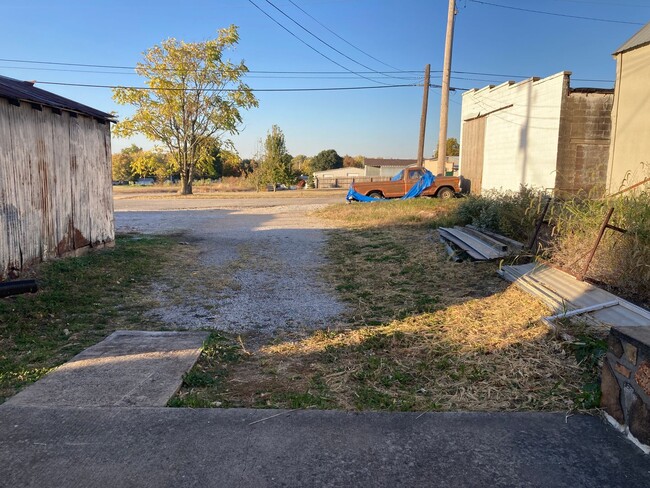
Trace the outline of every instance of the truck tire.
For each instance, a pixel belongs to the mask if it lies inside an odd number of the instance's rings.
[[[442,199],[448,199],[453,198],[455,194],[453,190],[454,189],[452,189],[448,187],[441,187],[436,194],[436,197]]]
[[[373,198],[383,199],[384,197],[381,191],[372,191],[368,193],[367,196]]]

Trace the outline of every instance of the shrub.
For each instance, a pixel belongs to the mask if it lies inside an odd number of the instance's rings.
[[[633,194],[627,194],[614,198],[591,200],[572,199],[554,206],[550,216],[553,229],[553,238],[545,254],[551,262],[575,274],[580,273],[585,265],[587,257],[595,242],[598,232],[609,209],[614,208],[610,223],[626,230],[625,234],[607,229],[587,273],[590,278],[607,284],[617,289],[621,294],[647,302],[650,295],[650,227],[650,192],[646,191]]]
[[[522,186],[518,192],[498,192],[494,191],[488,192],[483,196],[470,196],[459,205],[457,215],[459,222],[464,225],[469,224],[499,233],[509,237],[523,241],[527,240],[543,204],[544,194],[540,191]]]

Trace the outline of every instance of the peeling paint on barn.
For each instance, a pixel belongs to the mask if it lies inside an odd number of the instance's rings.
[[[114,223],[111,178],[110,115],[36,88],[32,84],[0,76],[0,280],[17,277],[24,269],[38,262],[72,254],[76,255],[91,247],[102,247],[114,242]]]

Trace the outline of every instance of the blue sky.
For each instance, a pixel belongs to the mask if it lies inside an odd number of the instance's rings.
[[[140,60],[143,51],[170,36],[190,42],[215,37],[217,29],[232,24],[239,26],[240,44],[229,56],[235,61],[243,58],[251,71],[344,71],[283,31],[246,0],[124,1],[67,0],[63,2],[29,0],[3,3],[4,21],[0,36],[0,59],[131,66]],[[455,74],[451,85],[470,89],[528,76],[547,76],[563,70],[573,71],[572,86],[612,87],[614,83],[576,80],[615,80],[615,63],[610,54],[642,26],[558,17],[497,7],[472,0],[458,0],[452,70],[492,74]],[[290,153],[312,155],[324,149],[334,148],[341,154],[411,158],[416,157],[422,92],[421,86],[340,92],[258,93],[259,107],[246,112],[240,134],[232,138],[241,157],[253,157],[260,141],[274,123],[284,131]],[[354,45],[389,65],[406,71],[421,70],[430,62],[433,83],[440,82],[448,0],[293,0],[304,10]],[[562,14],[641,23],[650,22],[650,0],[484,0],[490,3]],[[22,63],[0,60],[0,74],[20,79],[95,84],[143,84],[134,74],[49,71],[58,67]],[[367,86],[379,84],[347,73],[308,78],[269,78],[268,74],[252,73],[247,81],[252,88]],[[391,70],[332,35],[286,0],[270,0],[294,19],[348,56],[377,71]],[[114,104],[109,89],[36,85],[105,111],[115,111],[122,116],[130,115],[130,108]],[[368,70],[336,53],[291,23],[264,0],[253,1],[321,52],[353,71]],[[437,144],[440,91],[434,88],[430,95],[425,155],[431,155]],[[460,136],[460,93],[451,96],[449,137]],[[413,83],[418,74],[394,74],[408,79],[385,79],[392,84]],[[113,140],[114,152],[132,141]],[[138,144],[152,146],[142,138],[135,139]],[[65,68],[84,72],[93,68]]]

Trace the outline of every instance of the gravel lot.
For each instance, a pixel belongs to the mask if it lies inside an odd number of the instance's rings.
[[[342,201],[342,195],[334,194],[317,198],[193,199],[181,198],[115,199],[116,231],[121,232],[135,231],[154,234],[181,233],[194,258],[184,269],[171,269],[167,280],[154,286],[153,292],[160,306],[150,312],[172,328],[212,328],[236,333],[255,332],[272,333],[280,330],[291,331],[326,327],[337,322],[337,317],[344,312],[344,307],[319,277],[319,270],[325,263],[323,252],[325,223],[307,214],[327,204]]]

